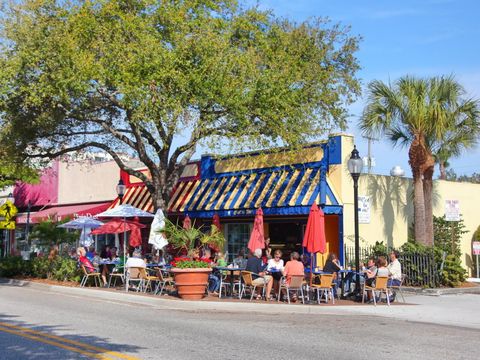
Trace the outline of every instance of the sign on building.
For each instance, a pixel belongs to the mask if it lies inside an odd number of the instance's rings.
[[[459,200],[446,200],[445,203],[445,215],[446,221],[460,221],[460,209]]]
[[[371,210],[370,201],[370,196],[358,196],[358,213],[359,223],[364,224],[369,224],[370,222],[370,214]]]
[[[473,250],[473,255],[480,255],[480,242],[473,242],[472,246]]]

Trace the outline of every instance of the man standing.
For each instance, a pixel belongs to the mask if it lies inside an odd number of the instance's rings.
[[[261,248],[254,251],[254,256],[248,259],[245,270],[254,273],[252,276],[253,281],[253,285],[258,286],[266,286],[266,291],[265,296],[267,300],[270,299],[270,294],[273,284],[272,277],[265,274],[264,267],[261,260],[262,252]],[[257,299],[262,298],[258,294]]]

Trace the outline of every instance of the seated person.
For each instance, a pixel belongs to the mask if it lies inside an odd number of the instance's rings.
[[[97,270],[93,265],[90,260],[86,257],[86,252],[85,248],[81,247],[78,247],[77,250],[77,255],[79,264],[84,266],[85,269],[88,273],[92,273],[97,271]]]
[[[244,268],[245,268],[247,260],[245,257],[244,251],[242,248],[238,253],[237,257],[235,259],[234,257],[233,263],[235,267]]]
[[[266,299],[270,299],[270,294],[273,284],[272,277],[265,274],[264,269],[261,258],[262,254],[262,249],[256,249],[253,255],[255,256],[250,257],[247,261],[246,267],[246,271],[254,273],[252,276],[253,284],[258,286],[261,285],[266,284],[266,291],[265,293]],[[257,295],[257,299],[261,299],[261,294]]]
[[[101,276],[104,283],[104,287],[108,286],[107,285],[107,282],[106,278],[108,274],[112,271],[115,266],[115,264],[104,264],[103,263]],[[119,260],[119,259],[117,255],[117,249],[116,247],[112,247],[110,251],[110,258],[108,258],[108,260],[113,261]]]
[[[282,271],[283,276],[285,276],[286,280],[285,280],[287,285],[289,285],[291,281],[291,277],[294,276],[304,276],[304,271],[305,271],[303,263],[300,261],[300,256],[298,252],[295,251],[291,253],[290,257],[290,261],[288,261]],[[295,295],[292,299],[295,303],[296,300]]]
[[[105,259],[109,259],[111,255],[110,245],[105,245],[103,249],[100,254],[100,258]]]
[[[366,285],[371,286],[372,286],[377,273],[377,268],[376,264],[375,259],[374,257],[370,257],[367,263],[367,267],[364,272],[364,277]]]
[[[335,286],[333,287],[334,296],[336,296],[337,287],[340,285],[338,277],[337,272],[341,270],[342,268],[338,259],[335,253],[330,253],[324,266],[322,271],[325,273],[330,273],[334,275],[333,277]]]
[[[219,289],[220,285],[220,278],[218,274],[210,273],[208,277],[208,291],[212,294],[217,295],[217,289]],[[211,250],[209,249],[205,249],[204,248],[202,257],[200,257],[200,260],[212,264],[213,262],[211,256],[212,258]]]
[[[282,276],[282,271],[284,267],[284,262],[282,258],[281,260],[282,254],[281,250],[278,249],[274,251],[274,255],[272,259],[268,260],[267,267],[267,272],[270,272],[270,274],[273,278],[274,282],[273,281],[273,286],[275,294],[277,294],[279,290],[279,282]]]
[[[225,276],[225,271],[214,270],[209,276],[209,291],[214,293],[215,294],[219,293],[221,283],[220,279],[224,274]],[[225,260],[225,256],[222,252],[218,252],[216,255],[214,265],[221,267],[225,267],[227,266],[227,262]]]
[[[390,259],[390,263],[387,268],[388,268],[390,277],[388,284],[388,286],[400,286],[401,284],[402,274],[401,265],[398,259],[399,255],[398,251],[393,250],[389,255]]]
[[[86,257],[91,261],[93,261],[93,257],[94,258],[96,254],[95,253],[95,248],[92,246],[91,245],[88,249],[87,254],[86,252]]]
[[[146,263],[142,256],[141,252],[138,250],[134,250],[134,251],[131,257],[128,258],[127,261],[125,265],[127,268],[134,267],[139,267],[146,268]]]

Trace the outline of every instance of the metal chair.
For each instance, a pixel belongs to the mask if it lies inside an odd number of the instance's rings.
[[[266,282],[264,277],[263,277],[258,274],[252,272],[246,271],[241,271],[242,283],[242,287],[239,296],[240,300],[246,291],[246,287],[250,289],[251,293],[250,301],[252,300],[255,293],[255,291],[257,287],[261,287],[262,289],[262,297],[266,296],[265,295]],[[260,278],[263,279],[263,283],[255,285],[253,282],[253,276],[251,275],[257,275],[259,279]]]
[[[142,290],[144,286],[145,282],[144,276],[143,278],[142,275],[141,269],[145,270],[144,268],[138,267],[129,267],[127,268],[126,277],[127,287],[128,291],[130,289],[131,283],[138,283],[137,286],[136,291],[138,292]]]
[[[113,283],[113,287],[117,286],[116,285],[117,280],[119,277],[123,284],[125,282],[123,270],[123,266],[121,267],[114,267],[109,275],[108,287],[110,288],[112,284],[112,278],[114,279]]]
[[[304,291],[303,288],[305,284],[303,275],[292,275],[290,278],[290,283],[288,284],[285,277],[282,277],[280,282],[280,286],[278,296],[278,303],[280,300],[282,289],[285,289],[288,302],[290,305],[290,291],[292,290],[297,292],[297,294],[299,290],[302,298],[302,302],[304,305],[305,301]]]
[[[382,294],[385,294],[388,306],[390,306],[389,292],[390,292],[388,287],[387,286],[388,280],[388,276],[377,276],[375,279],[375,284],[376,285],[372,286],[367,285],[364,283],[362,295],[362,303],[364,303],[365,298],[365,294],[368,294],[369,290],[372,294],[372,296],[375,307],[377,303],[376,295],[376,292],[379,292],[379,301],[381,298]]]
[[[85,287],[86,283],[87,283],[89,278],[93,278],[94,280],[95,286],[97,287],[101,285],[101,274],[98,272],[93,272],[89,273],[86,269],[84,265],[81,265],[81,268],[84,274],[80,284],[81,287]],[[98,284],[97,282],[98,280]]]
[[[162,270],[158,268],[158,280],[156,288],[154,292],[155,295],[159,294],[161,296],[164,290],[167,285],[173,286],[174,285],[174,281],[173,277],[169,276],[165,276]]]
[[[404,296],[402,289],[403,287],[404,282],[407,276],[406,274],[402,274],[401,277],[400,285],[396,286],[397,285],[392,285],[388,286],[388,289],[393,293],[394,291],[398,291],[400,294],[404,303],[406,302]]]
[[[325,294],[325,298],[327,304],[329,300],[329,296],[330,296],[332,300],[332,304],[335,304],[335,299],[333,290],[334,286],[333,282],[334,278],[334,274],[321,274],[320,279],[320,284],[311,284],[311,288],[315,291],[316,289],[317,294],[317,298],[318,304],[320,304],[323,294]]]
[[[220,283],[219,298],[223,297],[222,296],[222,289],[224,289],[225,293],[227,292],[227,288],[231,285],[229,280],[231,275],[225,274],[220,277]],[[240,279],[240,271],[234,271],[233,274],[234,278],[233,280],[233,284],[232,295],[235,290],[236,285],[238,288],[238,292],[240,295],[241,289],[241,287],[242,283]]]

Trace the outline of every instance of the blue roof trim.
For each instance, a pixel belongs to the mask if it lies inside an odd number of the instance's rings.
[[[188,214],[191,218],[211,218],[214,214],[218,214],[221,218],[242,217],[254,217],[255,215],[256,209],[239,209],[235,210],[222,210],[200,211],[189,211]],[[310,210],[310,206],[298,206],[293,207],[269,208],[262,209],[265,216],[288,215],[308,216]],[[343,214],[343,206],[332,206],[328,205],[323,208],[323,210],[326,215],[333,214],[339,215]]]
[[[264,208],[266,204],[270,198],[270,196],[273,190],[277,184],[279,179],[280,178],[282,173],[280,172],[276,172],[275,176],[270,186],[265,195],[264,199],[263,199],[261,204],[260,207]]]
[[[319,171],[319,169],[316,169],[311,172],[311,173],[308,180],[305,183],[296,202],[295,206],[301,206],[301,202],[302,203],[307,192],[312,183]]]

